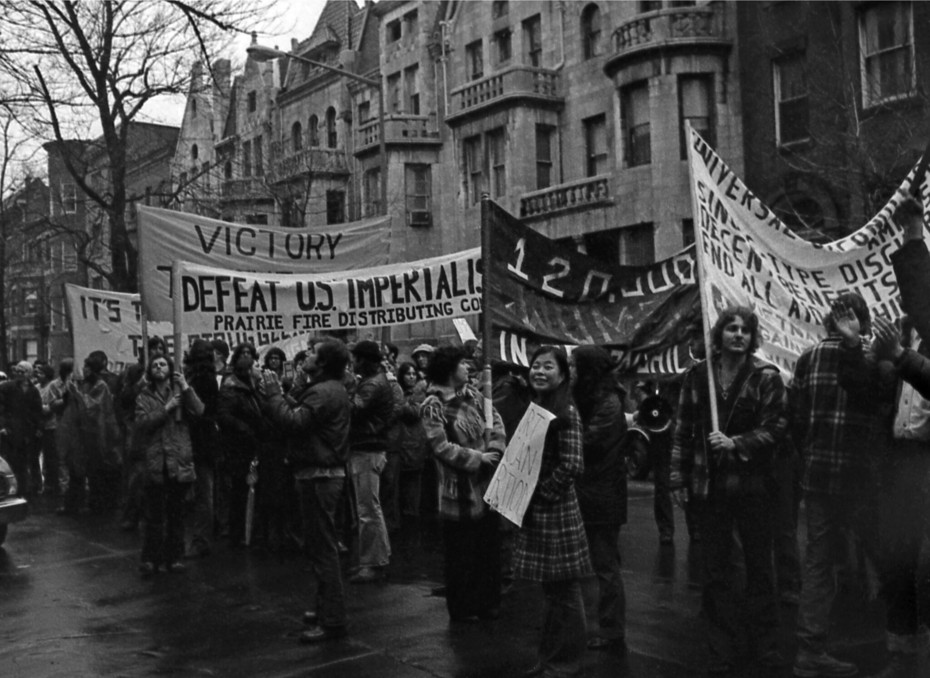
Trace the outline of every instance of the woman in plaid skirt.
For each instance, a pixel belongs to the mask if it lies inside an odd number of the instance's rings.
[[[534,402],[555,415],[547,433],[538,483],[515,542],[514,565],[516,578],[541,582],[546,601],[543,634],[538,652],[538,661],[525,675],[548,678],[581,675],[586,642],[585,612],[580,580],[593,573],[581,514],[574,485],[583,472],[582,424],[571,397],[568,359],[564,351],[557,347],[543,346],[534,353],[530,361],[530,383]]]

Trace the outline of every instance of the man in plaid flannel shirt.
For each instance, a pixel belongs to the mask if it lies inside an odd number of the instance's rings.
[[[864,299],[855,292],[845,292],[835,300],[824,323],[829,336],[801,354],[788,392],[793,418],[793,437],[802,458],[802,480],[808,532],[797,625],[799,647],[793,671],[799,678],[853,676],[858,670],[854,664],[838,660],[826,652],[830,610],[835,596],[834,566],[844,528],[851,528],[868,552],[874,555],[877,543],[876,506],[877,481],[876,474],[888,409],[882,403],[893,398],[893,392],[876,371],[873,383],[860,383],[854,391],[840,385],[840,372],[866,349],[864,336],[871,334],[871,317]]]

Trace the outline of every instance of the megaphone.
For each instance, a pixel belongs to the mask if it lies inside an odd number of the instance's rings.
[[[673,411],[671,406],[667,400],[657,395],[646,397],[639,406],[636,415],[636,424],[640,427],[651,433],[662,433],[669,429],[671,424]]]

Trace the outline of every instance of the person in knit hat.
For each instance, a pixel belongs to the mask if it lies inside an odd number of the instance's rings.
[[[417,369],[418,378],[421,380],[426,380],[426,372],[428,363],[431,355],[435,349],[432,345],[424,343],[424,344],[419,345],[413,350],[412,355],[413,361]]]

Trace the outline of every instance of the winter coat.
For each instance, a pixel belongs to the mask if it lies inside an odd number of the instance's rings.
[[[344,466],[348,455],[350,416],[349,397],[341,381],[329,379],[313,381],[299,391],[297,403],[292,406],[281,392],[281,386],[276,384],[267,386],[267,401],[264,407],[274,424],[293,434],[290,438],[290,459],[296,472],[308,467],[336,468]]]
[[[439,509],[440,516],[448,520],[470,520],[482,517],[489,509],[483,498],[493,475],[493,467],[482,462],[482,453],[496,451],[502,454],[505,446],[505,432],[499,414],[493,409],[493,428],[486,450],[484,440],[485,421],[483,413],[484,398],[468,385],[457,391],[450,387],[432,385],[420,410],[423,426],[433,455],[437,460],[440,504]]]
[[[189,426],[195,464],[213,466],[216,461],[217,449],[219,445],[219,433],[217,421],[217,412],[219,396],[219,388],[216,382],[215,375],[207,373],[193,376],[187,381],[203,404],[204,408],[202,415],[192,420]]]
[[[59,453],[63,455],[70,470],[79,477],[85,476],[89,470],[117,470],[122,464],[119,426],[116,419],[112,395],[106,383],[101,380],[92,381],[84,380],[79,385],[73,381],[69,382],[65,396],[65,406],[56,431],[56,437]]]
[[[135,432],[145,456],[145,483],[150,484],[163,484],[166,478],[182,483],[189,483],[195,480],[194,460],[189,428],[189,423],[193,417],[198,417],[204,412],[204,406],[192,387],[181,393],[181,416],[176,410],[166,411],[166,404],[176,391],[172,388],[162,395],[152,384],[146,384],[137,398],[134,419]]]
[[[575,490],[575,483],[583,471],[582,430],[580,418],[574,406],[569,406],[568,410],[550,423],[546,438],[538,483],[523,521],[522,527],[517,531],[514,546],[514,571],[516,577],[533,581],[552,581],[574,579],[588,576],[593,572],[581,514]]]
[[[672,487],[690,484],[693,495],[703,498],[742,494],[759,495],[772,491],[774,484],[773,462],[777,448],[786,434],[788,426],[786,391],[777,367],[751,356],[735,378],[730,389],[736,389],[731,401],[724,399],[718,382],[717,395],[720,431],[732,439],[736,447],[732,453],[722,457],[711,449],[707,438],[712,429],[708,399],[707,361],[700,361],[686,372],[682,387],[673,436],[672,453]]]
[[[229,472],[235,476],[244,476],[248,473],[251,460],[259,455],[262,447],[267,444],[269,424],[263,413],[256,384],[251,374],[247,382],[242,380],[234,374],[229,374],[225,378],[220,389],[217,408],[217,417],[221,434],[221,440]]]
[[[406,393],[401,392],[400,404],[397,409],[397,417],[389,432],[389,451],[400,455],[401,461],[401,469],[409,471],[417,471],[422,469],[429,452],[426,434],[420,415],[420,408],[426,396],[425,390],[414,388]]]
[[[601,389],[595,399],[596,405],[587,422],[583,422],[583,449],[584,471],[576,486],[579,504],[585,524],[598,524],[621,525],[627,522],[627,477],[625,460],[621,444],[627,431],[627,424],[620,396],[616,389]]]
[[[386,435],[395,415],[395,395],[383,371],[361,379],[350,400],[352,408],[350,430],[350,450],[357,451],[385,452],[387,447]]]
[[[41,431],[43,425],[42,408],[42,400],[38,389],[30,382],[24,391],[15,379],[0,383],[0,427],[6,430],[6,439],[2,442],[18,450],[27,451],[37,446],[37,432]]]

